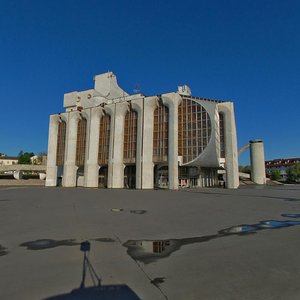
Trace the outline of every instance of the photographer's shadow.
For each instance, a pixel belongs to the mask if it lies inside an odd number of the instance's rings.
[[[93,299],[110,300],[114,299],[131,300],[141,300],[128,286],[124,284],[116,285],[101,285],[101,280],[89,260],[87,254],[90,250],[90,242],[86,241],[80,244],[80,249],[84,254],[83,267],[82,276],[82,280],[79,288],[73,290],[69,293],[54,296],[44,299],[47,300],[59,300],[88,299],[86,300]],[[87,273],[89,273],[94,285],[95,286],[89,287],[85,287],[85,282]]]

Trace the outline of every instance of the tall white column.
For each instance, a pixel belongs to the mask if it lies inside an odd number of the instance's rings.
[[[78,123],[81,117],[79,112],[70,112],[68,115],[68,119],[66,131],[66,143],[65,156],[64,171],[62,185],[65,187],[76,187],[76,182],[77,178],[76,177],[78,168],[75,163],[76,163],[76,151],[77,137]]]
[[[153,140],[154,118],[154,112],[158,105],[158,99],[155,95],[155,97],[149,97],[145,98],[144,103],[143,116],[144,114],[143,131],[142,157],[141,171],[142,183],[142,189],[154,189],[154,174],[153,151]]]
[[[103,107],[96,107],[91,109],[90,117],[90,121],[89,132],[87,141],[88,145],[86,153],[86,162],[84,172],[85,173],[84,184],[85,187],[98,187],[98,176],[99,172],[98,157],[99,140],[100,122],[101,118],[103,115]]]
[[[254,140],[250,140],[250,150],[251,170],[251,179],[254,183],[259,184],[266,184],[265,160],[264,157],[264,144],[262,140],[258,139]]]
[[[168,137],[169,141],[168,146],[168,162],[169,184],[169,189],[177,190],[179,186],[178,181],[178,107],[182,100],[181,96],[176,93],[171,93],[162,95],[163,104],[167,106],[169,110],[169,130]]]
[[[123,161],[124,139],[124,130],[125,116],[129,108],[127,102],[123,102],[121,103],[117,103],[105,106],[105,110],[111,117],[110,146],[110,150],[108,170],[108,188],[124,188],[124,165]]]
[[[110,114],[110,130],[109,149],[108,169],[107,180],[107,186],[108,188],[112,188],[112,184],[113,166],[113,156],[114,142],[114,138],[115,118],[115,111],[116,105],[114,104],[108,104],[110,105],[106,105],[104,110],[109,116]]]
[[[239,184],[238,157],[237,138],[235,120],[234,111],[234,107],[232,102],[218,103],[218,111],[224,114],[225,138],[225,157],[226,179],[226,187],[229,188],[234,188],[232,189],[238,188]]]
[[[52,115],[50,116],[49,127],[48,146],[47,161],[46,181],[45,185],[48,186],[56,186],[57,184],[57,167],[56,162],[57,144],[58,128],[59,120],[59,116],[57,115]]]
[[[140,98],[142,99],[131,100],[132,110],[136,111],[138,116],[137,123],[137,138],[136,159],[136,189],[141,189],[142,187],[142,159],[143,161],[142,155],[143,135],[143,129],[144,109],[143,110],[144,103],[144,98]]]

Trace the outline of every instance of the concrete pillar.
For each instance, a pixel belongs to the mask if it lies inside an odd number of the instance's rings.
[[[23,171],[13,171],[13,175],[15,179],[19,180],[23,178]]]
[[[250,150],[251,170],[251,179],[254,183],[259,184],[266,184],[265,162],[264,155],[264,145],[263,141],[259,139],[255,139],[250,141]]]
[[[104,107],[111,116],[112,125],[111,130],[110,147],[111,151],[109,168],[108,173],[108,188],[124,188],[124,165],[123,161],[124,139],[124,128],[125,116],[129,109],[129,106],[127,102],[112,104],[115,106],[113,109],[110,107]]]
[[[168,162],[169,184],[169,189],[176,190],[179,188],[178,179],[178,105],[181,103],[182,99],[180,95],[176,93],[171,93],[162,95],[162,100],[163,104],[167,106],[169,110],[169,130],[168,137],[169,141],[168,146]]]
[[[68,119],[66,131],[66,143],[65,156],[64,171],[62,183],[63,187],[76,187],[77,171],[78,167],[75,165],[76,161],[76,151],[77,137],[78,123],[81,117],[79,112],[70,112],[68,115]]]
[[[136,189],[141,189],[142,187],[142,155],[143,135],[143,130],[144,110],[144,98],[133,100],[131,102],[132,110],[136,111],[138,116],[137,123],[137,140],[136,159]]]
[[[112,188],[112,179],[113,171],[112,173],[113,167],[113,154],[114,142],[114,138],[115,118],[115,111],[116,105],[114,104],[108,104],[110,105],[106,105],[104,109],[106,114],[110,115],[110,133],[109,152],[108,166],[107,183],[107,188]]]
[[[57,144],[58,129],[59,119],[59,115],[52,115],[50,116],[49,127],[48,144],[47,165],[47,169],[46,174],[47,174],[45,186],[56,186],[57,184],[57,168],[56,164]]]
[[[158,99],[155,95],[154,97],[149,97],[145,98],[144,103],[144,111],[143,133],[142,156],[142,163],[141,174],[142,180],[141,179],[142,189],[154,189],[154,174],[153,151],[153,142],[154,112],[158,105]]]
[[[86,162],[84,172],[84,187],[98,187],[98,176],[99,172],[98,157],[99,139],[100,121],[103,114],[103,107],[96,107],[91,109],[90,116],[90,123],[87,141],[88,145],[86,153]]]
[[[234,111],[234,107],[232,102],[218,103],[218,109],[219,113],[224,113],[225,141],[225,157],[226,179],[226,188],[238,188],[239,184],[238,158],[237,142],[237,138],[235,120]]]

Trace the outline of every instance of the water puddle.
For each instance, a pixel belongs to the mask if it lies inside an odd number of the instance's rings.
[[[159,285],[165,282],[165,277],[157,277],[150,281],[151,283],[152,284],[156,286],[157,287],[159,287]]]
[[[121,212],[125,210],[121,208],[120,208],[112,208],[111,211],[114,212]]]
[[[92,239],[92,241],[102,242],[107,243],[113,243],[116,241],[114,239],[108,238],[95,238],[97,239]]]
[[[243,224],[227,228],[220,230],[217,234],[211,235],[187,238],[177,239],[155,240],[129,240],[122,245],[127,248],[127,254],[131,256],[135,260],[141,261],[146,264],[154,262],[159,259],[168,257],[172,253],[180,249],[182,246],[197,243],[207,242],[213,239],[226,237],[234,235],[242,235],[244,236],[257,233],[259,231],[269,229],[277,229],[300,225],[300,221],[293,221],[289,220],[285,221],[271,220],[263,220],[256,224]]]
[[[145,210],[130,210],[130,213],[139,214],[144,214],[148,212]]]
[[[1,244],[0,247],[0,256],[3,256],[8,254],[10,252],[8,252],[6,247],[3,247]]]
[[[72,239],[66,240],[62,240],[42,239],[38,239],[40,240],[31,241],[20,244],[19,246],[23,247],[27,247],[28,250],[41,250],[58,247],[61,246],[73,246],[81,244]]]
[[[287,214],[281,214],[281,216],[289,218],[300,218],[300,214],[295,214],[289,213]]]

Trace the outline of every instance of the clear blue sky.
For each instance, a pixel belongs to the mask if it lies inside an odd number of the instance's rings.
[[[178,85],[187,84],[192,88],[192,95],[234,101],[238,134],[238,141],[240,148],[252,138],[262,138],[265,142],[266,159],[300,156],[299,121],[300,103],[300,1],[257,0],[183,1],[172,0],[146,1],[53,0],[49,1],[33,0],[0,0],[0,101],[2,109],[1,121],[0,152],[16,156],[20,150],[38,153],[47,149],[49,115],[63,111],[63,93],[93,88],[93,76],[111,70],[117,75],[119,84],[130,94],[137,85],[145,95],[154,95],[177,90]],[[241,164],[247,163],[248,154],[241,156]]]

